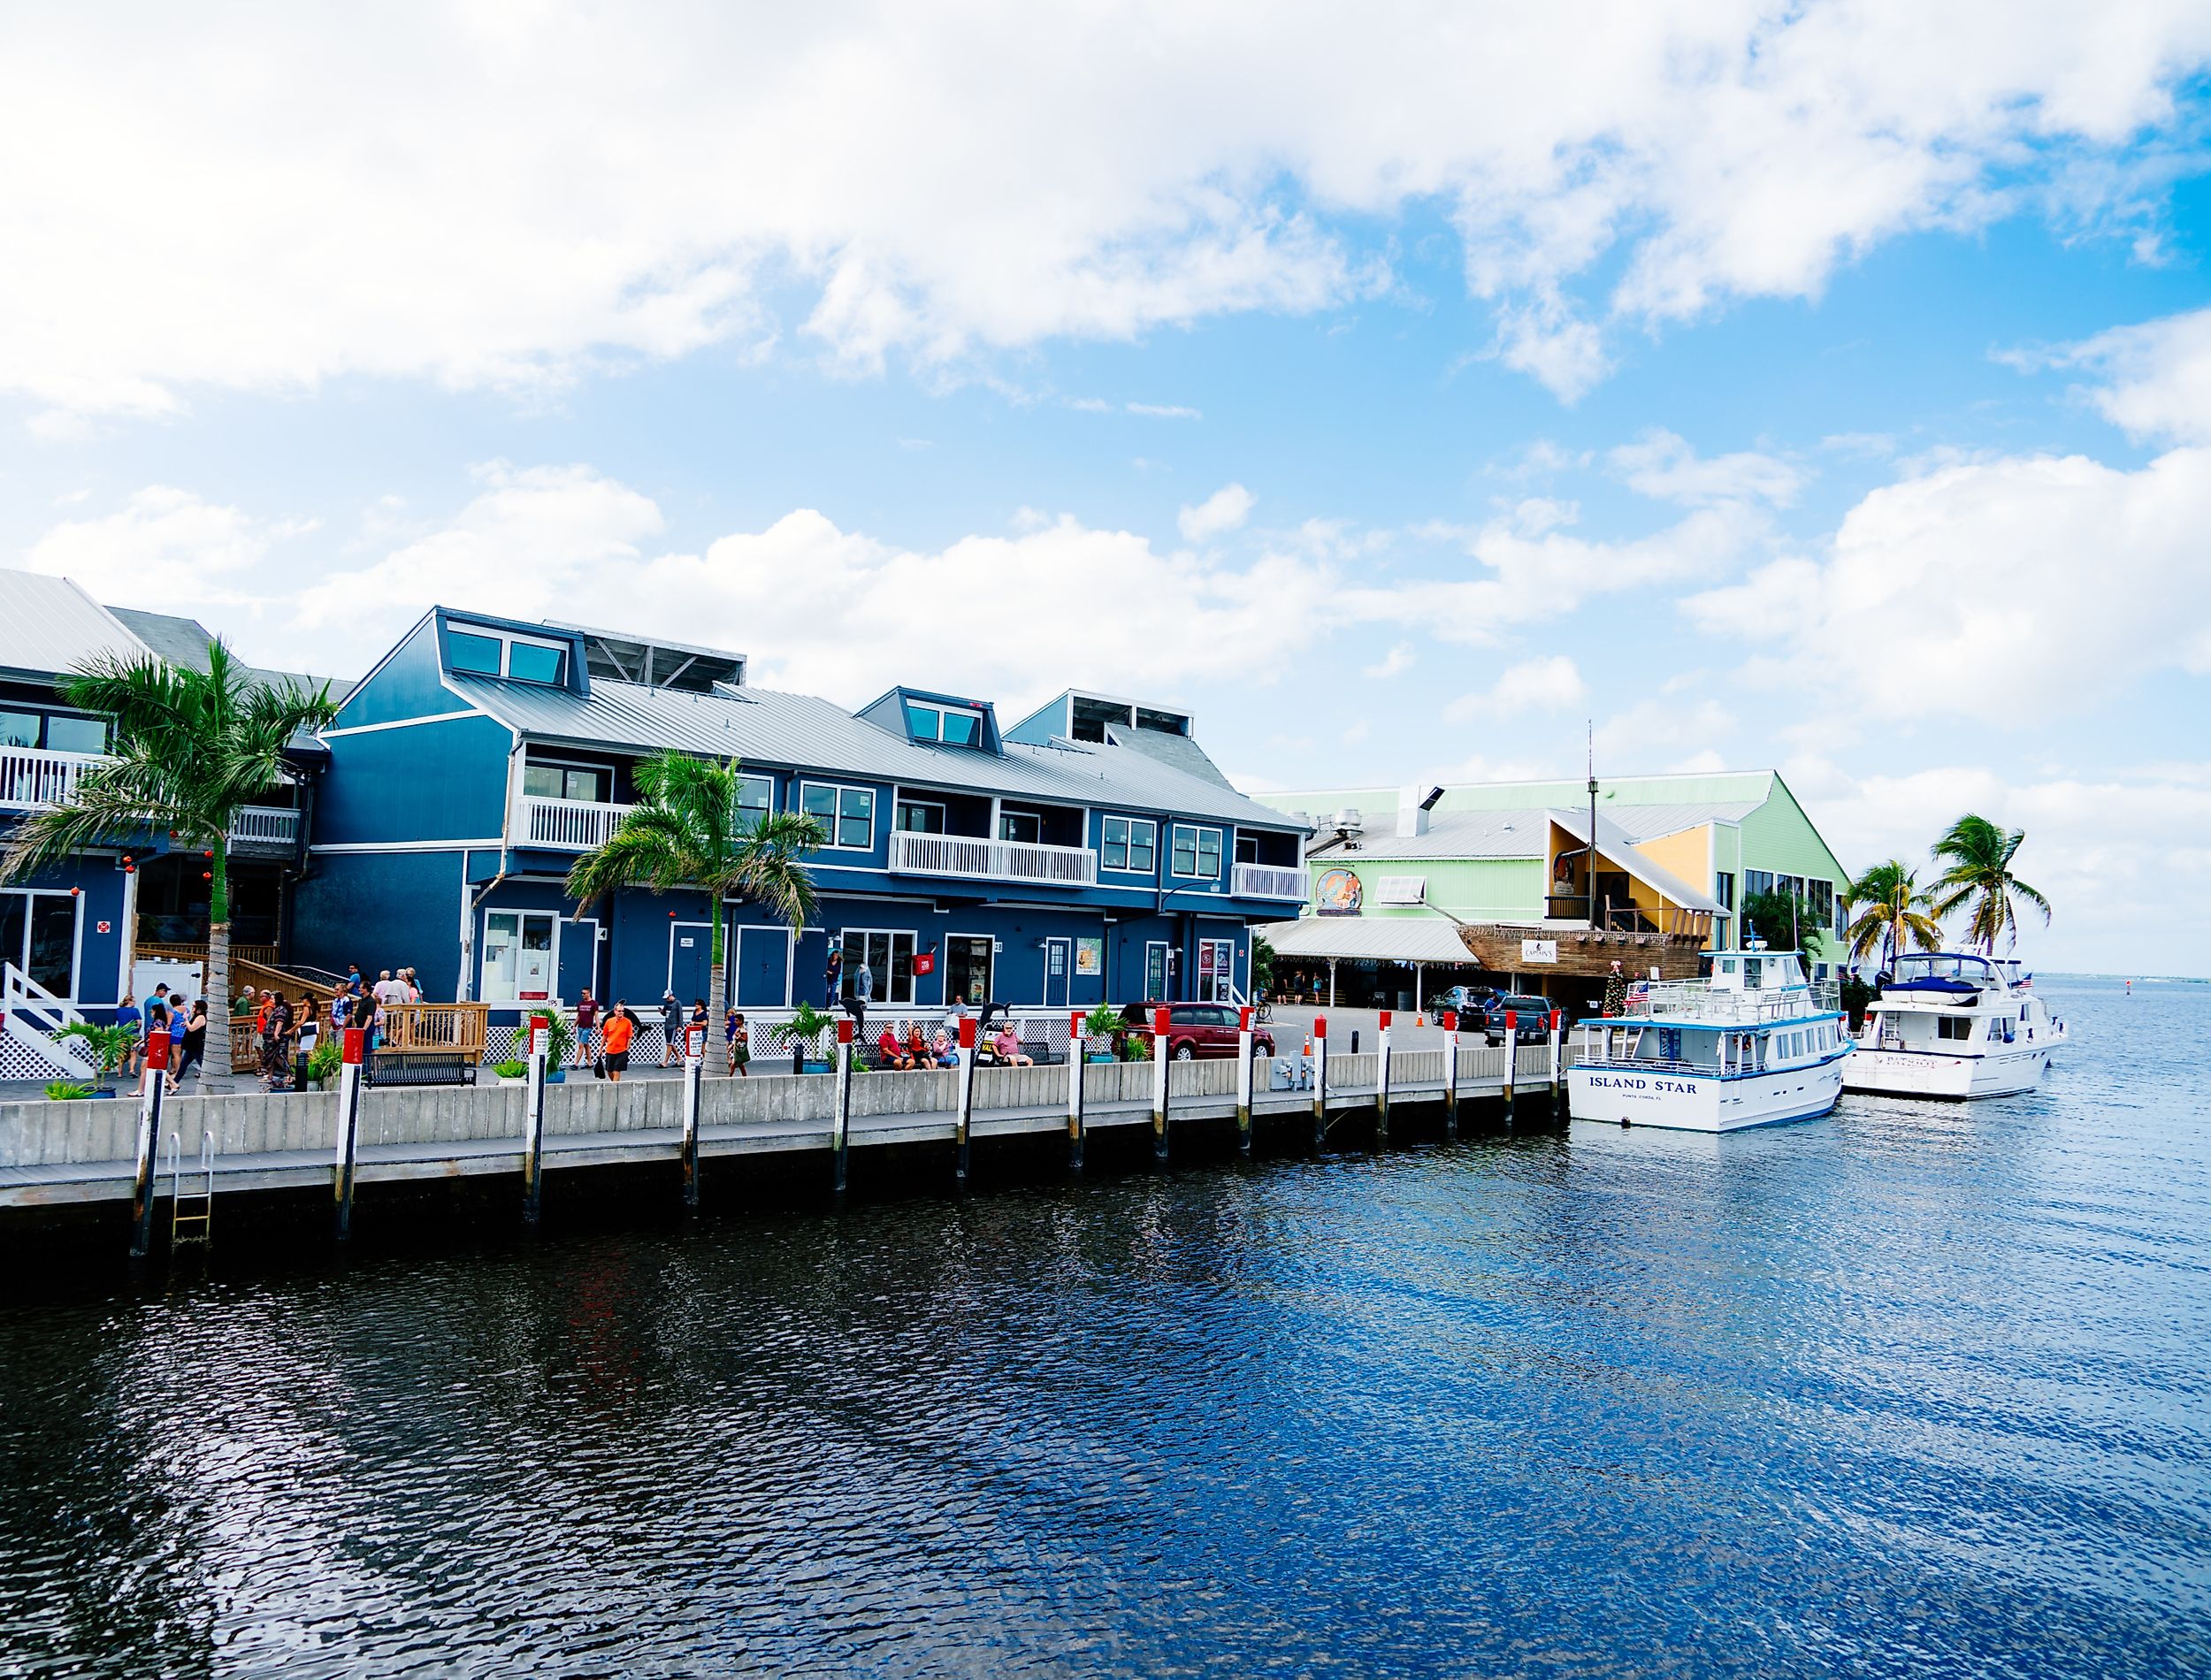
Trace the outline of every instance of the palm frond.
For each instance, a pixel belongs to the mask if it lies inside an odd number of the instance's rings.
[[[606,842],[576,860],[566,882],[568,891],[578,903],[599,897],[625,886],[642,886],[656,892],[700,882],[707,862],[696,850],[696,836],[683,814],[660,806],[644,805],[627,813]]]

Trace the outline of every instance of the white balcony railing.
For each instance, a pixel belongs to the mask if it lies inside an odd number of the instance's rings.
[[[241,808],[231,824],[230,841],[260,846],[290,848],[297,844],[300,811],[290,807],[247,807]]]
[[[512,838],[515,844],[584,851],[604,844],[623,819],[634,806],[526,795],[517,798],[512,827]]]
[[[71,753],[34,748],[0,747],[0,810],[29,812],[46,808],[69,800],[84,772],[107,760],[99,755]]]
[[[1302,901],[1307,896],[1308,878],[1304,870],[1238,862],[1235,867],[1231,890],[1237,896]]]
[[[1087,849],[904,831],[892,834],[889,867],[894,872],[1069,886],[1094,885],[1097,879],[1097,855]]]

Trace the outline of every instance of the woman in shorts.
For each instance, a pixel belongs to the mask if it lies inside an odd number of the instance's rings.
[[[727,1040],[730,1071],[732,1076],[748,1077],[749,1050],[749,1032],[743,1014],[732,1009],[728,1014],[725,1029]]]

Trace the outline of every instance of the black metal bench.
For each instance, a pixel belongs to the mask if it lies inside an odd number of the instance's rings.
[[[448,1085],[475,1085],[478,1068],[474,1058],[456,1051],[379,1050],[372,1055],[368,1070],[370,1086],[385,1088]]]

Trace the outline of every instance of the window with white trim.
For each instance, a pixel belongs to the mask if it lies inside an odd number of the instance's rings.
[[[825,844],[835,849],[872,851],[875,821],[875,789],[810,782],[800,784],[800,809],[805,814],[815,817],[822,825],[827,836]]]
[[[914,740],[973,748],[982,746],[983,738],[982,714],[977,711],[909,699],[905,704],[910,734]]]
[[[941,803],[911,799],[899,799],[895,809],[895,828],[901,832],[940,835],[945,832],[945,806]]]
[[[1109,815],[1103,818],[1101,834],[1101,865],[1104,869],[1151,875],[1156,873],[1157,824],[1152,820]]]
[[[774,779],[769,775],[744,775],[738,778],[737,803],[737,826],[741,832],[749,832],[757,827],[760,821],[774,811]]]
[[[446,632],[447,661],[455,673],[481,675],[555,686],[562,685],[567,679],[570,648],[566,643],[537,638],[486,626],[449,623]]]
[[[604,767],[555,762],[529,761],[524,766],[524,791],[526,796],[592,803],[607,803],[611,773]]]
[[[1382,875],[1378,878],[1376,885],[1376,900],[1378,904],[1398,905],[1418,905],[1425,901],[1426,877],[1419,875]]]
[[[1041,818],[1037,813],[1006,810],[1000,813],[998,837],[1002,840],[1028,844],[1041,843]]]
[[[1221,830],[1177,823],[1172,830],[1171,873],[1182,878],[1219,880],[1221,862]]]

